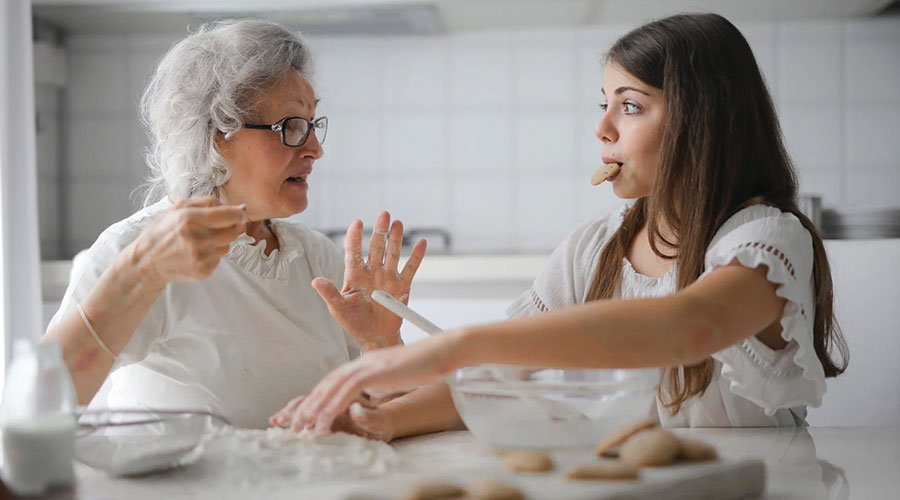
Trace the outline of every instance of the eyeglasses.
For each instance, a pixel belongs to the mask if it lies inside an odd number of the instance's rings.
[[[274,124],[269,125],[265,124],[244,124],[242,128],[270,130],[280,132],[283,145],[289,147],[299,147],[305,144],[310,134],[310,131],[314,130],[319,143],[324,143],[327,132],[327,128],[328,122],[327,117],[323,116],[310,121],[302,117],[288,117]]]

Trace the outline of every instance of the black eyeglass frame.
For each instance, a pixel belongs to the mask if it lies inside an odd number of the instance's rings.
[[[291,116],[283,119],[273,124],[244,124],[242,128],[268,130],[280,132],[281,136],[282,144],[287,147],[302,147],[307,141],[310,135],[315,128],[323,128],[325,133],[319,143],[323,144],[327,135],[327,130],[328,120],[326,116],[318,117],[311,121],[303,117],[297,116]],[[307,130],[302,140],[296,145],[288,144],[286,140],[286,127],[283,126],[287,121],[294,119],[301,120],[307,124]]]

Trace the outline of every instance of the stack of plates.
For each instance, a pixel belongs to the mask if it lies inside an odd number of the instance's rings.
[[[822,224],[821,228],[823,235],[826,239],[867,239],[900,238],[900,207],[884,208],[862,207],[843,207],[839,208],[827,208],[822,211]]]

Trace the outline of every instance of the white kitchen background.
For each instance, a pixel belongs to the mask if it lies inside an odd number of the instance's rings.
[[[454,252],[547,252],[577,223],[618,203],[608,187],[592,188],[587,179],[600,160],[601,148],[592,131],[599,115],[600,55],[629,26],[602,26],[589,28],[494,30],[422,37],[309,37],[317,58],[316,80],[322,99],[319,112],[330,117],[325,152],[310,180],[311,206],[297,218],[312,228],[340,229],[359,216],[369,224],[379,209],[387,209],[411,226],[443,227],[452,234]],[[900,166],[900,17],[870,20],[739,24],[749,39],[777,103],[787,142],[799,171],[802,192],[822,194],[825,206],[898,205]],[[106,35],[74,34],[54,53],[49,43],[38,44],[37,59],[38,154],[41,243],[43,259],[67,258],[91,244],[103,228],[135,211],[142,198],[133,194],[147,172],[141,155],[147,141],[137,119],[137,102],[155,62],[180,35]]]
[[[587,180],[600,161],[601,147],[592,132],[600,114],[601,55],[617,37],[639,22],[579,27],[459,30],[428,36],[309,36],[318,63],[315,81],[322,100],[318,112],[330,117],[325,153],[310,178],[310,208],[296,219],[318,230],[341,230],[358,217],[370,224],[378,210],[388,209],[410,227],[438,227],[452,234],[452,256],[428,256],[416,279],[410,304],[439,325],[449,327],[503,318],[506,305],[537,275],[549,250],[576,224],[619,203],[608,186],[592,188]],[[35,24],[38,189],[45,321],[55,311],[67,281],[68,259],[91,244],[104,228],[139,208],[142,198],[136,192],[146,173],[142,152],[147,142],[137,118],[137,101],[156,62],[185,33],[136,31],[132,34],[94,34],[83,29],[66,34],[40,19]],[[750,42],[775,99],[787,144],[799,170],[801,193],[822,195],[824,207],[898,207],[900,197],[900,17],[888,15],[867,19],[737,23]],[[900,309],[889,306],[900,299],[900,238],[870,242],[828,240],[827,246],[834,271],[837,311],[851,350],[850,371],[830,382],[825,406],[809,414],[812,425],[882,425],[900,420],[900,368],[895,359],[900,349]],[[407,342],[421,337],[421,332],[406,324],[402,332]]]

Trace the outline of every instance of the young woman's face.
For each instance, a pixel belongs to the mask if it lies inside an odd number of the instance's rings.
[[[307,209],[307,181],[314,162],[324,154],[315,132],[311,130],[305,143],[299,147],[283,146],[281,133],[269,130],[244,128],[228,140],[219,139],[218,149],[231,168],[231,178],[219,188],[223,202],[230,204],[246,203],[247,216],[251,220],[259,220],[286,217]],[[265,92],[253,110],[258,119],[254,124],[269,124],[280,123],[284,118],[296,116],[311,120],[315,119],[316,99],[314,91],[308,80],[298,72],[290,72],[282,82]]]
[[[662,90],[646,84],[624,70],[621,66],[611,62],[605,67],[602,91],[605,111],[595,130],[595,134],[603,144],[602,163],[618,163],[622,168],[611,180],[615,194],[621,198],[639,198],[649,195],[658,169],[665,112],[665,103]]]

